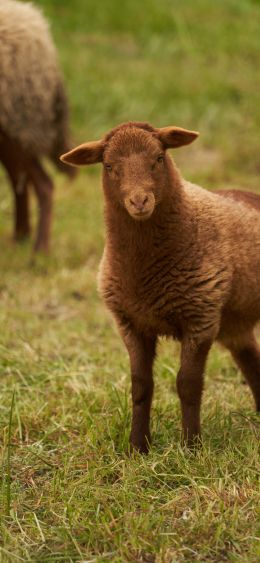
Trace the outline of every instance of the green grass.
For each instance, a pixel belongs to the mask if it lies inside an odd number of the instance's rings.
[[[11,239],[12,208],[11,193],[2,173],[0,177],[0,272],[0,377],[1,381],[0,438],[2,464],[0,498],[0,560],[4,562],[27,561],[40,562],[127,561],[175,563],[182,561],[226,561],[255,563],[260,560],[259,418],[254,414],[252,397],[226,351],[215,346],[209,358],[202,412],[203,445],[197,453],[188,452],[180,446],[180,410],[175,385],[179,348],[178,344],[162,341],[155,371],[155,394],[152,417],[153,447],[148,457],[127,456],[131,406],[128,359],[115,328],[96,291],[96,276],[104,239],[99,169],[81,172],[72,186],[56,173],[55,215],[51,257],[31,265],[31,245],[15,246]],[[174,124],[201,130],[200,140],[190,147],[176,152],[176,159],[186,176],[208,187],[233,186],[258,190],[259,156],[259,3],[247,0],[180,2],[176,0],[111,2],[43,0],[39,3],[51,20],[71,100],[73,133],[76,143],[96,138],[120,121],[131,119],[149,120],[156,125]]]
[[[257,185],[253,178],[259,173],[259,161],[258,144],[260,121],[260,108],[259,101],[260,79],[258,70],[259,58],[259,3],[248,0],[220,0],[216,2],[205,0],[187,0],[180,5],[179,0],[146,0],[141,3],[137,0],[125,0],[123,9],[118,0],[100,1],[97,8],[96,0],[76,0],[71,7],[69,2],[57,0],[41,0],[45,11],[52,19],[54,35],[57,41],[71,99],[75,139],[79,141],[97,138],[117,123],[131,119],[149,121],[158,126],[174,124],[201,131],[201,138],[188,153],[193,161],[199,156],[199,169],[204,168],[205,179],[213,183],[217,179],[222,182],[232,181],[239,185],[249,182],[253,189]],[[188,164],[188,171],[192,172],[193,166]]]

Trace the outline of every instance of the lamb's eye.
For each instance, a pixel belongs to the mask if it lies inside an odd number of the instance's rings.
[[[112,166],[110,164],[106,163],[105,162],[105,166],[104,164],[106,170],[109,171],[113,170],[112,169]]]
[[[157,162],[161,163],[162,162],[164,161],[164,157],[162,154],[157,157]]]

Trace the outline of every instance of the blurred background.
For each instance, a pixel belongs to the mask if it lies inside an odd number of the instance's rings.
[[[96,139],[120,122],[131,120],[149,121],[156,126],[176,125],[200,131],[200,138],[192,146],[175,152],[174,156],[185,177],[208,188],[232,186],[238,188],[257,190],[259,171],[260,82],[259,63],[259,2],[255,0],[220,0],[214,3],[209,0],[187,0],[181,4],[178,0],[124,0],[99,0],[44,0],[35,0],[35,4],[41,7],[49,21],[63,71],[71,108],[71,124],[75,144]],[[70,188],[66,187],[64,179],[58,175],[56,179],[56,216],[53,239],[65,251],[71,243],[83,258],[82,236],[76,237],[83,224],[89,223],[88,233],[93,244],[101,250],[102,242],[97,243],[101,231],[96,232],[97,239],[94,243],[91,222],[100,223],[100,190],[97,185],[101,167],[97,166],[81,172],[79,178]],[[9,236],[11,229],[11,192],[0,175],[5,191],[0,203],[3,220],[0,226],[0,238]]]
[[[193,146],[190,153],[181,150],[187,172],[206,176],[209,183],[234,181],[238,186],[247,184],[253,187],[255,182],[254,176],[259,172],[258,139],[260,120],[259,92],[260,88],[259,57],[259,2],[255,0],[221,0],[214,2],[207,0],[187,0],[181,3],[177,0],[124,0],[98,1],[92,0],[46,0],[37,0],[36,4],[41,5],[50,21],[65,75],[72,108],[72,118],[75,140],[81,141],[98,137],[119,122],[131,120],[149,121],[157,126],[174,124],[201,131],[200,143]]]

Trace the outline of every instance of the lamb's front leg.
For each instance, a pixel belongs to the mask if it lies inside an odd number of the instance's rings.
[[[131,370],[132,388],[132,402],[133,406],[131,432],[130,435],[130,447],[142,453],[147,453],[151,440],[149,424],[150,422],[150,413],[153,391],[153,364],[156,352],[156,338],[144,336],[128,326],[123,328],[121,324],[121,333],[129,354]]]
[[[181,361],[181,366],[177,376],[177,389],[181,403],[182,417],[182,425],[183,439],[189,446],[193,445],[200,436],[200,410],[203,387],[203,373],[208,353],[211,345],[211,341],[205,341],[199,344],[192,341],[187,340],[182,344]]]

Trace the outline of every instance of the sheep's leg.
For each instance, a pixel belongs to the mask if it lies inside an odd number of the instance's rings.
[[[53,184],[50,178],[43,168],[39,161],[35,159],[30,163],[30,175],[35,191],[37,199],[38,199],[39,215],[36,238],[34,247],[35,251],[42,251],[47,252],[49,247],[50,229],[51,225],[52,213],[53,189]]]
[[[150,422],[150,413],[153,391],[153,364],[156,352],[156,338],[150,338],[137,333],[128,327],[126,331],[121,332],[129,354],[131,370],[132,390],[132,403],[133,407],[131,431],[130,436],[130,447],[142,453],[147,453],[151,440],[149,424]]]
[[[22,240],[28,237],[30,233],[29,207],[28,178],[26,170],[26,161],[23,160],[22,154],[17,152],[11,143],[11,146],[5,147],[5,152],[2,146],[1,155],[1,159],[4,165],[10,181],[13,190],[15,211],[14,230],[14,238],[17,240]]]
[[[260,350],[253,334],[250,334],[244,344],[239,347],[230,347],[230,350],[234,359],[238,366],[241,370],[245,377],[251,389],[255,400],[257,412],[260,412]]]
[[[203,374],[207,356],[212,342],[208,341],[198,345],[188,342],[183,342],[181,357],[181,366],[177,376],[177,389],[181,403],[182,417],[182,425],[183,439],[189,446],[193,445],[200,436],[200,410],[203,387]]]
[[[13,174],[11,180],[14,194],[15,210],[14,237],[17,240],[23,240],[27,238],[30,234],[29,206],[29,200],[28,187],[27,182],[26,173],[21,173],[18,177],[14,178]]]

